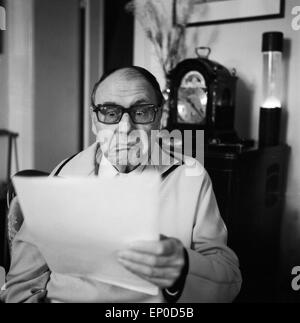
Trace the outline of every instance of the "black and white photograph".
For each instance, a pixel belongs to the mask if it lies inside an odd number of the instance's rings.
[[[0,303],[101,303],[99,318],[104,320],[201,319],[200,303],[300,303],[300,126],[300,0],[0,0]]]

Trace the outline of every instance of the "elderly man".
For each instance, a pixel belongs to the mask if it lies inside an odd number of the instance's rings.
[[[92,116],[93,130],[97,137],[96,143],[74,157],[63,162],[51,173],[65,177],[78,176],[99,176],[99,180],[104,176],[128,176],[141,173],[150,168],[161,175],[160,205],[161,237],[160,241],[138,241],[127,249],[119,252],[118,260],[126,269],[159,287],[160,292],[156,297],[103,283],[84,277],[65,276],[50,271],[43,257],[35,246],[30,244],[25,222],[15,237],[12,246],[12,263],[1,296],[2,300],[8,302],[157,302],[231,302],[240,290],[241,280],[237,256],[226,246],[227,234],[226,228],[220,216],[209,177],[202,165],[191,158],[185,157],[181,161],[171,157],[164,151],[152,148],[157,146],[154,142],[156,138],[150,134],[160,129],[160,120],[162,112],[163,98],[160,88],[154,76],[143,68],[133,66],[114,71],[104,76],[95,86],[92,97]],[[156,152],[160,153],[159,163],[152,161]],[[189,173],[189,167],[194,164],[194,175]],[[141,136],[131,135],[135,132]]]

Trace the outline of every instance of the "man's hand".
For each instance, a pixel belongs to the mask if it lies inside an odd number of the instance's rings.
[[[184,248],[181,242],[174,238],[165,238],[164,236],[163,240],[156,242],[142,241],[131,244],[130,248],[119,252],[118,256],[119,256],[118,260],[124,267],[133,273],[163,289],[172,287],[180,275],[185,264],[184,252]]]

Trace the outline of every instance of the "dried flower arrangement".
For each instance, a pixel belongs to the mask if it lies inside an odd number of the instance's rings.
[[[126,7],[127,11],[131,12],[134,14],[144,30],[147,37],[154,46],[157,57],[166,77],[169,71],[173,69],[186,55],[185,37],[186,31],[186,23],[193,10],[195,1],[199,2],[199,0],[177,0],[177,8],[180,13],[180,20],[175,26],[173,23],[173,14],[167,6],[168,1],[164,0],[131,0]]]
[[[141,25],[147,37],[153,45],[159,62],[163,71],[166,83],[163,93],[165,100],[161,122],[162,129],[167,127],[169,116],[169,100],[170,90],[168,82],[169,80],[168,75],[171,70],[175,68],[180,61],[186,58],[186,28],[187,22],[194,9],[194,4],[208,1],[210,0],[175,0],[148,0],[132,0],[126,5],[126,10],[134,14],[138,21]],[[173,15],[177,13],[176,24],[173,23]],[[173,12],[170,8],[170,1],[173,1]]]

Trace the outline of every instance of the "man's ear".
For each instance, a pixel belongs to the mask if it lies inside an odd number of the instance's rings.
[[[91,107],[90,109],[90,113],[92,125],[92,132],[93,132],[96,137],[98,133],[96,125],[97,119],[95,114],[92,109]]]
[[[159,113],[159,131],[161,131],[164,125],[162,124],[164,123],[163,116],[163,112],[162,109]]]

